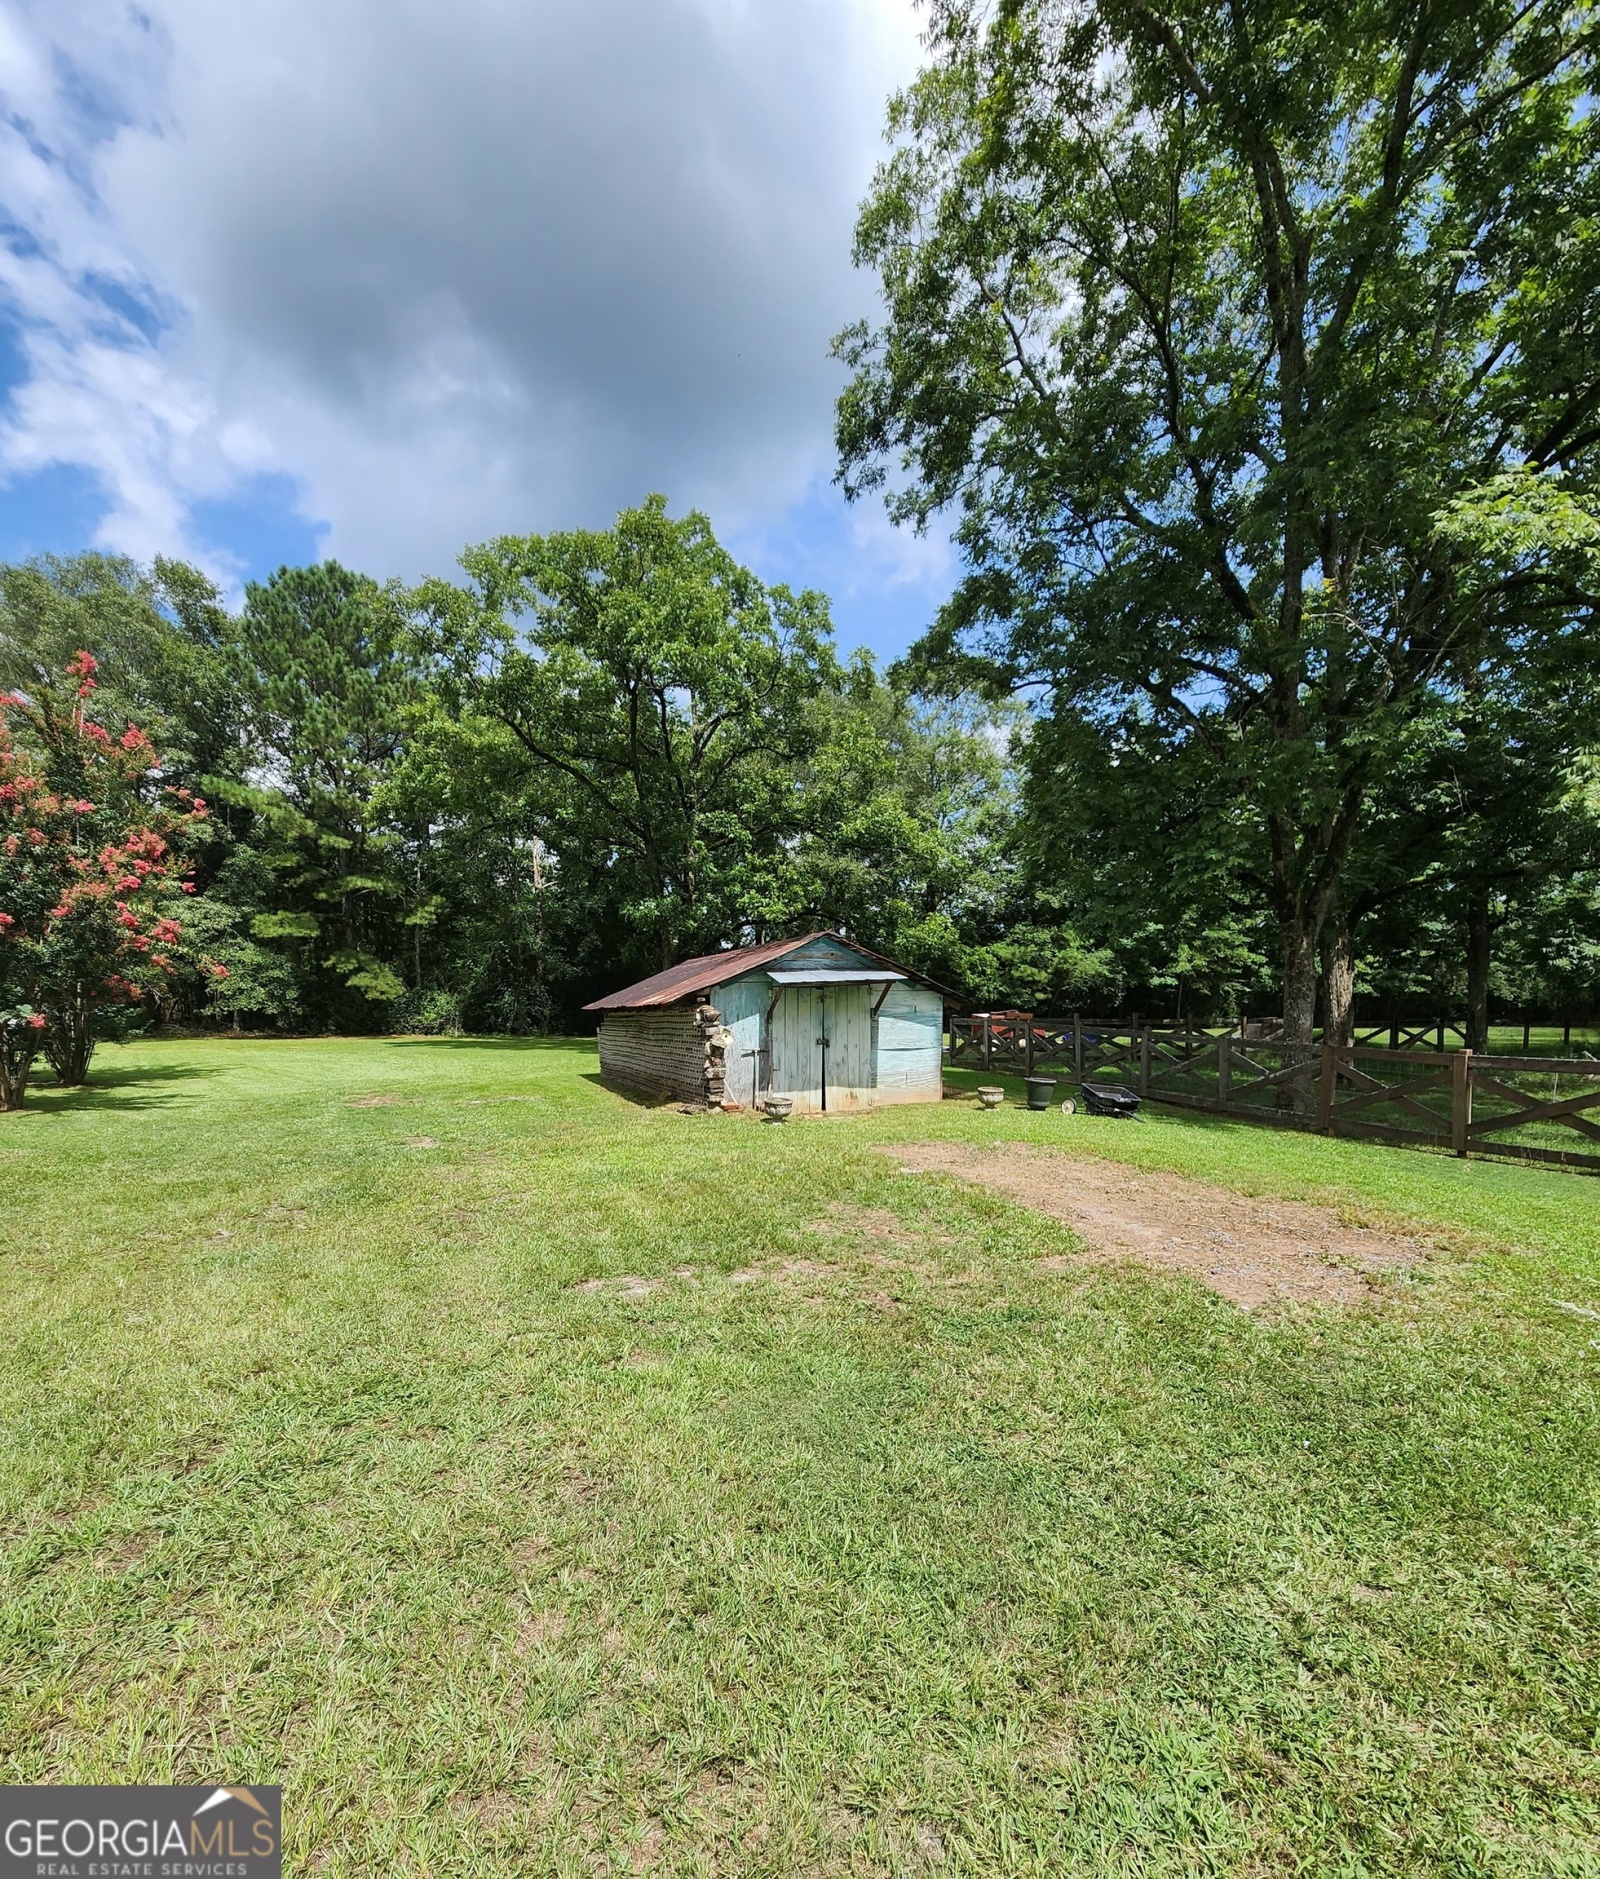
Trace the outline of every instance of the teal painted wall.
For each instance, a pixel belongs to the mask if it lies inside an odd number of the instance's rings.
[[[937,1102],[942,1093],[943,1007],[940,995],[913,982],[893,983],[871,1027],[870,1072],[862,1081],[865,1065],[853,1056],[854,1103]],[[729,1035],[726,1050],[727,1095],[747,1108],[755,1105],[767,1093],[766,1014],[776,989],[761,967],[720,987],[713,997]],[[779,969],[802,967],[870,968],[876,963],[839,941],[817,940],[775,962]],[[868,993],[868,1005],[876,999],[878,987]],[[839,1089],[842,1106],[846,1101],[843,1087]]]

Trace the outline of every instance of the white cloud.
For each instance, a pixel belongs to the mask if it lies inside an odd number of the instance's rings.
[[[109,491],[106,541],[139,554],[197,548],[191,509],[266,470],[293,476],[330,552],[385,573],[443,569],[469,537],[598,521],[652,487],[706,507],[729,532],[768,524],[831,470],[832,331],[867,306],[871,286],[848,263],[852,215],[877,156],[885,96],[914,66],[916,19],[902,0],[253,0],[152,0],[142,9],[85,0],[0,0],[0,172],[17,241],[0,263],[0,293],[20,318],[26,373],[0,429],[0,464],[15,473],[55,461],[91,468]]]

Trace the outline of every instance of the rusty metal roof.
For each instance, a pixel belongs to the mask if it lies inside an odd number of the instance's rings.
[[[879,963],[954,1000],[958,994],[830,930],[823,930],[758,946],[724,950],[688,960],[586,1005],[584,1011],[600,1013],[671,1006],[782,958],[813,941],[823,939],[835,941],[863,957]]]

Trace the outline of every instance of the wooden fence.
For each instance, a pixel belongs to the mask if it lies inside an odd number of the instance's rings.
[[[1242,1039],[1233,1034],[1078,1018],[1060,1024],[1009,1012],[952,1021],[950,1062],[1023,1074],[1049,1071],[1128,1085],[1153,1101],[1258,1122],[1473,1155],[1502,1156],[1600,1172],[1600,1063],[1595,1060],[1364,1047],[1347,1048]]]

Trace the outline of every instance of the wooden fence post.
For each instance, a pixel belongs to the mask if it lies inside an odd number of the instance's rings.
[[[1025,1058],[1026,1069],[1025,1074],[1032,1077],[1034,1070],[1035,1043],[1033,1014],[1031,1012],[1026,1015],[1027,1040]]]
[[[1231,1099],[1232,1032],[1230,1028],[1218,1042],[1218,1100],[1220,1109],[1227,1110]]]
[[[1147,1023],[1142,1030],[1140,1038],[1140,1095],[1148,1095],[1150,1079],[1151,1045],[1151,1028]]]
[[[1081,1081],[1084,1067],[1083,1054],[1082,1020],[1081,1013],[1075,1011],[1072,1018],[1073,1032],[1073,1049],[1074,1071],[1076,1078]]]
[[[1333,1133],[1332,1116],[1336,1077],[1336,1053],[1333,1044],[1324,1041],[1322,1046],[1318,1106],[1318,1126],[1320,1133],[1329,1134]]]
[[[1458,1157],[1466,1157],[1468,1153],[1468,1132],[1471,1119],[1471,1051],[1465,1049],[1454,1055],[1452,1062],[1451,1127],[1452,1148]]]
[[[989,1013],[983,1013],[982,1020],[983,1065],[986,1071],[991,1070],[993,1057],[992,1044],[991,1020]]]

